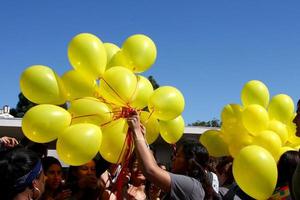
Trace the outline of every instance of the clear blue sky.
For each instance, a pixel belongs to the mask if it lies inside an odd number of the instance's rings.
[[[158,56],[155,64],[144,75],[153,75],[160,85],[171,85],[179,88],[185,97],[186,105],[183,115],[187,123],[203,120],[219,119],[223,106],[229,103],[240,103],[240,93],[243,86],[247,81],[255,79],[261,80],[268,86],[271,96],[281,93],[289,94],[295,102],[300,96],[300,2],[295,0],[284,1],[280,0],[213,0],[209,1],[141,0],[108,1],[94,0],[81,1],[71,0],[50,1],[30,0],[23,1],[9,0],[2,0],[0,4],[0,45],[1,89],[0,106],[7,104],[14,108],[18,101],[20,75],[24,69],[35,64],[41,64],[49,66],[60,75],[71,68],[67,56],[67,46],[72,37],[82,32],[87,32],[95,34],[104,42],[111,42],[120,46],[125,39],[132,34],[141,33],[148,35],[156,44],[158,51]]]

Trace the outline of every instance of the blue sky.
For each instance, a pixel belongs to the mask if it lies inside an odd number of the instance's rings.
[[[29,0],[25,1],[3,0],[0,4],[0,49],[1,85],[0,106],[7,104],[14,108],[18,102],[19,84],[19,79],[23,70],[32,65],[39,64],[47,65],[53,69],[60,75],[71,69],[67,56],[67,46],[72,37],[82,32],[94,33],[104,42],[111,42],[120,46],[127,37],[133,34],[140,33],[148,35],[156,44],[158,51],[158,56],[155,64],[143,75],[148,76],[152,74],[160,85],[169,85],[177,87],[184,94],[186,105],[183,117],[187,123],[203,120],[219,119],[223,106],[229,103],[240,103],[240,93],[243,86],[247,81],[257,79],[263,81],[269,89],[271,97],[282,92],[288,95],[296,102],[300,96],[299,84],[300,64],[300,2],[295,0],[284,1],[280,0],[221,0],[203,1],[137,0],[117,1],[113,0],[105,1],[96,0],[78,1],[74,0],[48,1]]]

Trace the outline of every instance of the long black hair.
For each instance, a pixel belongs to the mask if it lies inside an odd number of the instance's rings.
[[[281,186],[285,186],[287,184],[291,184],[293,174],[300,160],[299,156],[297,151],[288,151],[281,155],[281,156],[277,164],[278,172],[278,174],[277,187]]]
[[[186,159],[188,163],[188,168],[187,175],[196,179],[200,181],[202,185],[205,192],[205,198],[203,199],[217,199],[218,197],[212,186],[212,179],[209,178],[209,174],[211,170],[209,164],[209,155],[207,149],[201,144],[197,141],[191,140],[185,140],[179,145],[181,146]]]
[[[32,183],[24,184],[19,187],[16,187],[17,180],[21,177],[27,174],[33,170],[40,160],[37,154],[31,150],[20,147],[16,147],[1,153],[0,158],[0,198],[5,200],[12,199],[18,194],[24,191],[27,187],[32,188]]]

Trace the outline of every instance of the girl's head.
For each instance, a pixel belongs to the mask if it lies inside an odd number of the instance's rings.
[[[43,169],[46,177],[47,177],[46,183],[46,187],[50,189],[50,190],[54,190],[58,189],[61,184],[62,180],[62,167],[60,161],[53,157],[48,156],[50,157],[44,157],[42,160]]]
[[[69,178],[71,182],[76,181],[86,176],[96,176],[96,162],[94,160],[90,160],[90,161],[80,166],[70,166],[70,169]]]
[[[1,179],[0,184],[0,193],[1,199],[13,199],[17,195],[25,191],[26,190],[30,191],[31,198],[38,199],[44,191],[44,185],[45,181],[41,162],[38,156],[33,151],[23,148],[15,148],[3,153],[0,157],[0,175]]]
[[[209,161],[209,156],[208,152],[205,147],[198,142],[199,141],[188,140],[187,141],[183,141],[179,146],[173,159],[172,168],[172,172],[182,174],[187,174],[188,172],[192,172],[189,170],[194,167],[195,161],[205,169],[208,167]]]
[[[141,167],[137,159],[134,159],[132,163],[130,171],[131,177],[131,181],[133,185],[136,185],[145,184],[146,178],[143,174],[141,168]]]

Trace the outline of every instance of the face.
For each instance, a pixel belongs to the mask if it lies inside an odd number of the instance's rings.
[[[78,178],[80,178],[84,176],[91,175],[96,175],[96,165],[94,161],[92,160],[87,163],[79,167],[77,173],[78,171],[77,175],[78,173]]]
[[[182,174],[186,172],[187,168],[187,161],[186,161],[182,146],[180,146],[178,150],[172,160],[172,171],[173,173],[177,173]]]
[[[62,169],[60,165],[56,164],[52,164],[45,173],[46,177],[47,177],[46,184],[49,188],[54,190],[58,188],[60,186],[62,179]]]
[[[145,181],[146,179],[142,172],[140,168],[140,166],[137,160],[133,162],[131,177],[132,181],[134,182],[138,182]]]
[[[300,137],[300,106],[298,103],[297,108],[297,112],[295,117],[293,121],[296,125],[296,136]]]

